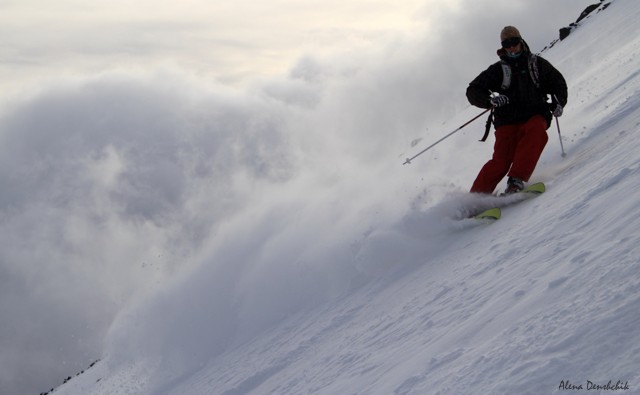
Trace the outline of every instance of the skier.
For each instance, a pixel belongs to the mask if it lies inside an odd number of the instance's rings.
[[[502,47],[496,52],[501,60],[493,64],[474,79],[467,88],[466,95],[471,104],[481,108],[493,108],[492,112],[496,139],[492,158],[482,168],[472,186],[471,192],[491,194],[503,178],[508,175],[508,185],[504,193],[509,194],[522,190],[532,174],[548,140],[546,129],[551,125],[552,115],[560,117],[567,102],[567,86],[562,74],[546,60],[532,53],[517,28],[508,25],[500,33]],[[551,95],[553,102],[547,103],[547,94]]]

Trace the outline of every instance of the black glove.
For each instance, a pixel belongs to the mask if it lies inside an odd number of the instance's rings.
[[[490,99],[490,103],[491,103],[493,107],[498,108],[507,105],[509,102],[509,98],[505,95],[498,95],[500,96],[493,97]]]
[[[562,116],[563,112],[563,106],[558,103],[555,108],[555,109],[552,110],[552,112],[555,117],[559,117]]]

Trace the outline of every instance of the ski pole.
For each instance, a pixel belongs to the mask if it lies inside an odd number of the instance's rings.
[[[407,158],[403,165],[410,164],[412,160],[413,160],[438,144],[454,134],[468,125],[487,112],[491,110],[490,108],[484,111],[462,125],[450,133],[440,139],[428,147],[424,149],[412,157],[411,158]]]
[[[560,142],[561,150],[561,155],[563,158],[566,157],[566,154],[564,150],[562,138],[559,124],[558,117],[555,117]]]
[[[555,118],[560,142],[561,150],[561,155],[562,157],[566,157],[566,154],[564,150],[562,138],[560,129],[558,117],[556,115]],[[559,103],[556,95],[553,95],[554,100],[555,98],[556,103]]]

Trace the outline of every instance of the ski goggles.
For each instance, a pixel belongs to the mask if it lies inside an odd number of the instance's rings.
[[[512,37],[507,39],[506,39],[501,42],[503,48],[510,48],[515,46],[521,43],[522,39],[519,37]]]

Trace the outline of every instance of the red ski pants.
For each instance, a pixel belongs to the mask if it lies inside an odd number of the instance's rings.
[[[502,179],[507,175],[524,181],[528,181],[533,172],[545,146],[548,140],[546,121],[543,116],[537,115],[520,124],[504,125],[496,128],[495,135],[496,139],[493,156],[482,168],[472,186],[471,192],[491,194]]]

